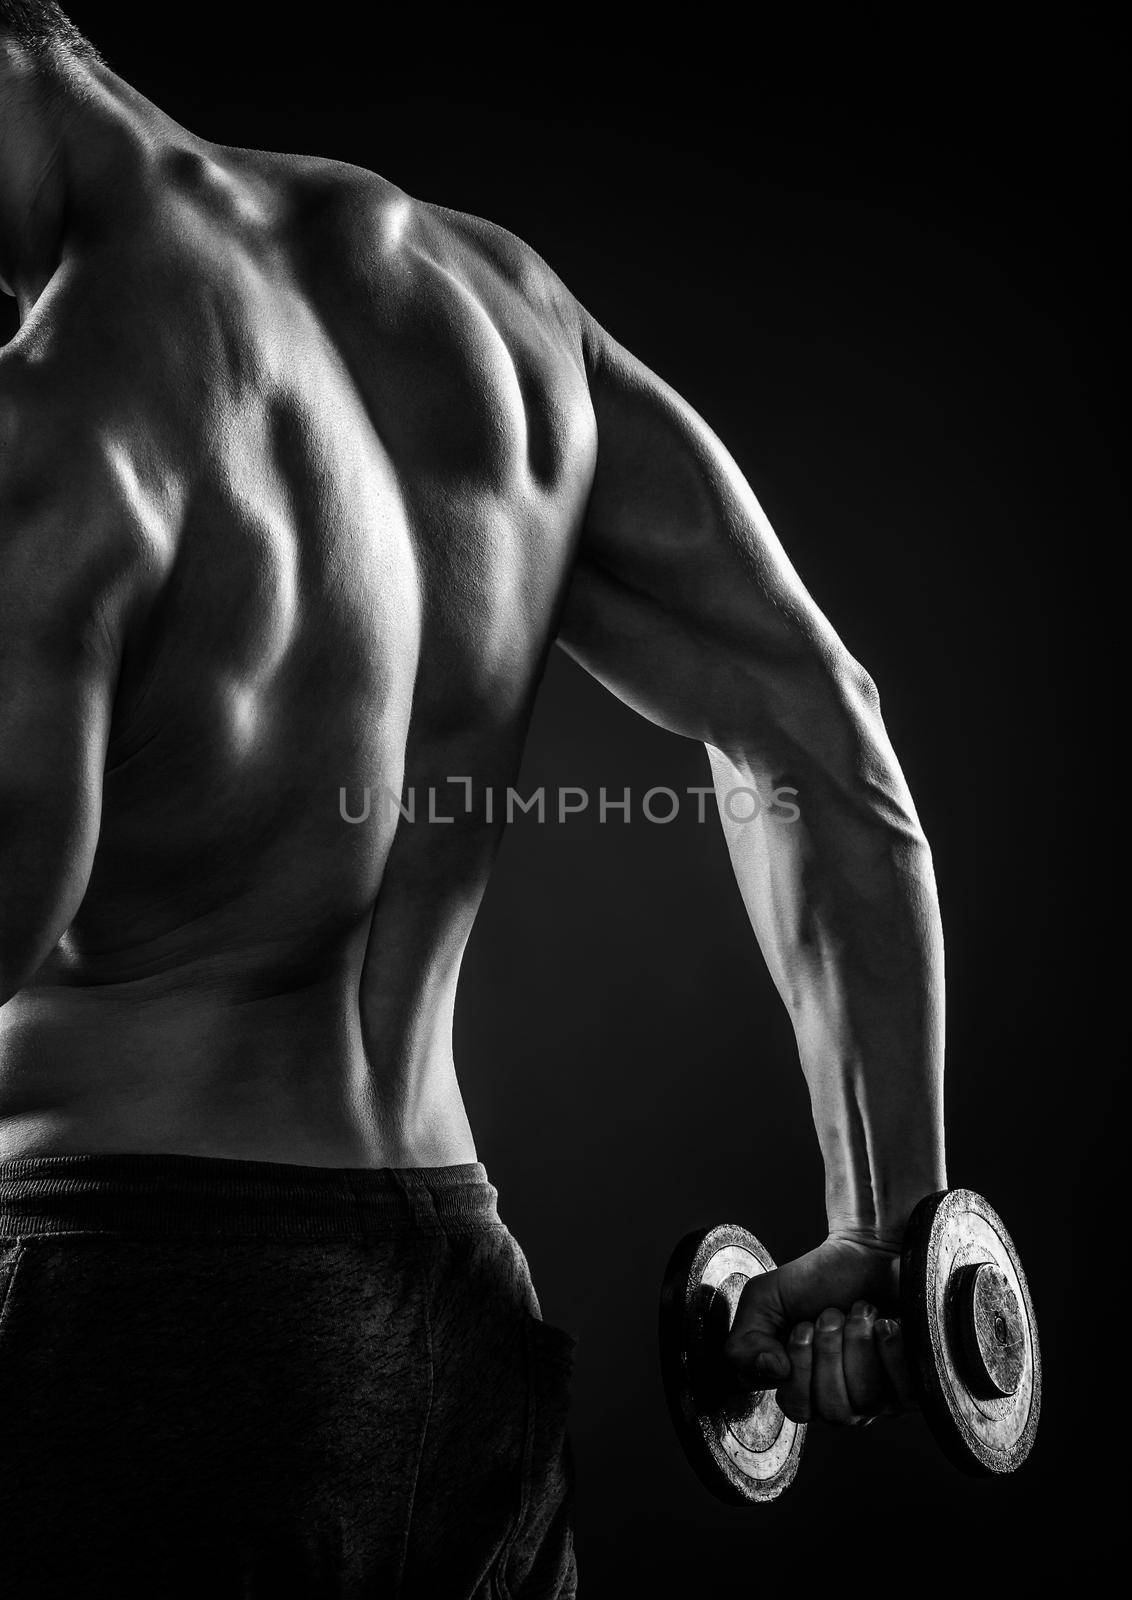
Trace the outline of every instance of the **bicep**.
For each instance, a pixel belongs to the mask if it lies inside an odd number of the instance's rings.
[[[856,667],[806,590],[742,473],[714,432],[679,395],[603,334],[591,344],[590,376],[598,439],[595,477],[560,634],[563,647],[624,700],[660,724],[719,747],[777,729],[822,698],[830,677]]]

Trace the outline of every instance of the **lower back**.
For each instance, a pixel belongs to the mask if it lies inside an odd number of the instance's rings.
[[[265,972],[200,971],[152,980],[90,986],[30,984],[0,1010],[0,1158],[85,1152],[178,1153],[334,1167],[417,1167],[474,1161],[475,1153],[448,1052],[442,1043],[429,1059],[375,1061],[362,1036],[358,992],[364,946],[355,941],[326,972],[279,987]]]

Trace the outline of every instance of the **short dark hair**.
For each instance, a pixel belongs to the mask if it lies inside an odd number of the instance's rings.
[[[99,53],[53,0],[0,0],[0,33],[6,33],[34,54],[48,56],[55,46],[62,45],[84,59],[100,61]]]

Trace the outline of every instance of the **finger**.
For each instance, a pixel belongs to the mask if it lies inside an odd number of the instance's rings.
[[[731,1333],[725,1345],[725,1357],[741,1385],[750,1391],[774,1388],[788,1378],[791,1368],[791,1361],[786,1347],[781,1343],[766,1336],[758,1337],[747,1334]]]
[[[835,1425],[846,1426],[854,1419],[848,1396],[843,1365],[845,1316],[837,1308],[826,1308],[817,1319],[813,1343],[814,1348],[811,1389],[811,1405],[814,1416]]]
[[[785,1346],[779,1343],[769,1343],[755,1355],[753,1367],[754,1380],[753,1388],[773,1388],[780,1383],[789,1375],[791,1368],[791,1359]]]
[[[787,1347],[791,1369],[789,1379],[777,1389],[777,1402],[787,1417],[796,1422],[808,1422],[811,1414],[811,1388],[813,1325],[807,1322],[798,1324],[791,1332]]]
[[[875,1334],[876,1322],[876,1308],[864,1302],[856,1302],[852,1307],[844,1328],[844,1373],[849,1405],[853,1413],[865,1419],[881,1413],[889,1396],[889,1387]]]
[[[899,1323],[891,1319],[881,1319],[876,1325],[876,1342],[891,1394],[899,1410],[904,1411],[919,1409],[917,1403],[907,1362],[902,1330]]]
[[[780,1296],[777,1270],[754,1276],[745,1284],[725,1347],[725,1355],[742,1384],[749,1389],[772,1387],[788,1378],[791,1364],[784,1342],[786,1322]]]

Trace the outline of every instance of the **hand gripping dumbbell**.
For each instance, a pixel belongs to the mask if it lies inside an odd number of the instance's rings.
[[[1041,1369],[1037,1327],[1028,1287],[1017,1252],[1000,1218],[984,1198],[966,1189],[952,1189],[924,1198],[913,1212],[905,1232],[900,1269],[901,1322],[911,1376],[927,1423],[948,1457],[964,1471],[981,1476],[1014,1472],[1028,1456],[1039,1424]],[[774,1261],[757,1239],[741,1227],[725,1225],[687,1235],[672,1254],[662,1288],[659,1331],[662,1374],[671,1417],[689,1460],[705,1485],[726,1503],[750,1504],[774,1499],[794,1480],[807,1428],[785,1417],[772,1390],[743,1392],[723,1352],[742,1289],[751,1277],[774,1268]]]

